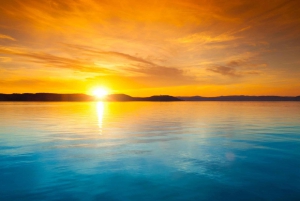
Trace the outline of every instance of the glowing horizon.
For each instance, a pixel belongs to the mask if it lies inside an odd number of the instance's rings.
[[[122,93],[134,96],[147,96],[159,94],[166,94],[175,96],[263,95],[300,96],[300,61],[299,57],[300,47],[300,2],[284,0],[264,1],[246,1],[238,0],[221,2],[216,0],[209,1],[201,0],[172,0],[155,1],[113,0],[105,3],[94,0],[39,1],[31,0],[24,1],[18,0],[0,0],[0,93],[35,93],[39,92],[60,93],[81,93],[90,94],[91,89],[98,86],[105,86],[113,93]]]

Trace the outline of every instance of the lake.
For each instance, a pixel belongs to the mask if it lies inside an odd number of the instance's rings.
[[[110,201],[124,200],[128,201],[137,200],[255,200],[300,200],[300,102],[0,102],[0,200],[106,200]]]

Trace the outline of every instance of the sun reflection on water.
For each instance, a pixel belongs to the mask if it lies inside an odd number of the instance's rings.
[[[96,105],[97,110],[98,122],[99,130],[99,134],[102,135],[103,133],[103,122],[104,108],[105,108],[104,103],[100,101],[101,102],[97,102],[97,107]]]

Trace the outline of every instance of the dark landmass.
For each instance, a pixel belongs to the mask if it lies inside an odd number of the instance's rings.
[[[94,101],[94,98],[95,97],[84,94],[64,94],[46,93],[26,93],[22,94],[0,94],[0,101]]]
[[[84,94],[66,94],[44,93],[25,93],[23,94],[0,94],[0,101],[96,101],[100,100],[92,96]],[[180,99],[171,96],[165,95],[146,97],[133,97],[123,94],[112,94],[107,96],[104,100],[105,101],[181,101]]]
[[[193,96],[191,97],[177,97],[180,99],[187,101],[300,101],[300,96],[293,97],[281,96],[246,96],[240,95],[242,96],[228,96],[210,97]]]
[[[108,95],[106,98],[107,101],[182,101],[181,99],[171,96],[167,95],[163,95],[147,97],[132,97],[128,95],[122,94],[110,94],[112,95]]]
[[[300,101],[300,96],[293,97],[277,96],[230,96],[208,97],[195,96],[189,97],[175,97],[167,95],[159,95],[148,97],[134,97],[124,94],[111,94],[102,100],[107,101]],[[96,101],[100,100],[92,96],[84,94],[66,94],[44,93],[26,93],[22,94],[0,94],[0,101]]]

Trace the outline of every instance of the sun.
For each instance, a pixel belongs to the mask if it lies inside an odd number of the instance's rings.
[[[94,97],[95,95],[95,97],[100,99],[105,98],[108,94],[108,90],[104,88],[97,88],[93,90],[92,93]]]

